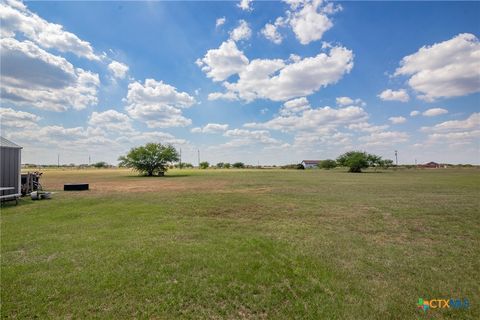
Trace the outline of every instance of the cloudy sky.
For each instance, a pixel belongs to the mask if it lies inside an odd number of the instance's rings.
[[[57,2],[2,0],[0,7],[1,39],[1,134],[23,146],[23,163],[56,164],[58,153],[62,163],[84,163],[102,161],[113,162],[132,147],[149,142],[171,143],[182,151],[183,160],[197,164],[197,149],[202,160],[270,164],[298,163],[303,159],[333,158],[348,150],[365,150],[391,159],[397,149],[400,163],[428,162],[479,163],[480,113],[480,25],[477,21],[480,2],[332,2],[292,0],[281,2],[242,1],[206,2]]]

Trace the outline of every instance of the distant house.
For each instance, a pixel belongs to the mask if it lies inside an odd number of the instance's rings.
[[[424,168],[441,168],[442,166],[442,165],[438,163],[431,161],[433,162],[427,162],[429,163],[419,165],[419,167]]]
[[[303,160],[301,163],[301,164],[305,169],[314,168],[318,168],[318,164],[319,164],[321,160]]]

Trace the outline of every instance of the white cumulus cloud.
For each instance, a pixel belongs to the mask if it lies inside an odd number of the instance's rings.
[[[395,91],[390,89],[386,89],[377,96],[382,100],[387,101],[393,101],[408,102],[410,98],[406,90],[402,89]]]
[[[296,61],[287,61],[280,59],[256,59],[245,65],[239,66],[238,77],[238,82],[232,83],[227,81],[223,83],[229,93],[236,95],[238,98],[248,102],[258,99],[269,99],[275,101],[285,101],[294,98],[309,95],[317,91],[321,88],[337,82],[342,78],[344,74],[349,73],[353,66],[353,53],[349,50],[343,47],[332,47],[326,52],[321,52],[317,56],[300,59]]]
[[[299,98],[298,98],[291,100],[290,100],[284,103],[279,112],[281,116],[286,116],[300,113],[311,108],[307,98],[303,97]]]
[[[449,40],[429,46],[425,46],[421,48],[414,54],[405,57],[400,61],[400,66],[395,72],[395,76],[409,76],[408,83],[410,87],[419,93],[419,98],[428,101],[433,101],[439,98],[447,98],[466,95],[480,91],[480,79],[479,75],[480,65],[480,43],[476,35],[465,33],[456,36]]]
[[[264,28],[260,31],[265,37],[267,39],[271,41],[276,44],[281,44],[283,40],[283,36],[281,34],[278,30],[279,27],[281,27],[285,26],[286,22],[284,18],[282,17],[278,17],[273,24],[269,23],[265,24]]]
[[[129,68],[126,64],[116,61],[112,61],[108,66],[108,68],[115,78],[124,79],[129,69]]]
[[[421,114],[421,112],[417,110],[414,110],[410,112],[410,116],[413,117],[415,117]]]
[[[437,124],[432,127],[422,127],[422,131],[448,132],[458,131],[473,130],[480,130],[480,113],[472,113],[467,119],[463,120],[451,120],[447,121]]]
[[[366,104],[363,100],[356,98],[358,99],[353,99],[349,97],[345,96],[341,97],[337,97],[336,100],[336,104],[339,106],[346,106],[353,105],[362,106],[362,107],[366,105]]]
[[[133,130],[131,123],[131,119],[125,114],[112,109],[101,112],[92,112],[92,113],[89,119],[88,124],[95,127],[102,128],[106,129],[106,130],[123,132],[124,131],[129,131]]]
[[[196,61],[197,65],[206,73],[207,77],[211,78],[215,81],[222,81],[235,74],[240,72],[249,62],[246,56],[237,47],[234,41],[230,40],[222,43],[218,49],[212,49],[207,52],[204,57]]]
[[[404,132],[394,131],[381,131],[379,132],[372,132],[370,135],[366,136],[359,137],[358,140],[364,143],[364,147],[385,146],[395,146],[396,144],[403,143],[408,141],[409,137],[408,133]]]
[[[1,98],[16,105],[21,105],[33,106],[41,109],[57,111],[63,111],[69,108],[82,109],[90,105],[94,105],[98,102],[97,95],[98,87],[100,83],[98,74],[76,68],[64,58],[47,52],[32,42],[27,40],[22,42],[12,38],[1,38],[0,43],[0,60],[2,67],[0,71],[2,79],[0,86]]]
[[[230,34],[230,38],[235,41],[246,40],[248,40],[251,36],[251,30],[248,24],[245,20],[240,20],[238,26],[231,31]]]
[[[430,127],[422,127],[421,131],[428,133],[426,144],[439,144],[452,146],[457,145],[476,145],[477,155],[478,157],[478,142],[480,138],[480,113],[474,113],[464,120],[451,120],[439,123]]]
[[[390,120],[392,124],[401,124],[406,122],[406,118],[402,116],[397,116],[395,117],[390,117],[389,120]]]
[[[195,99],[185,92],[178,92],[176,88],[168,84],[152,79],[146,79],[144,83],[136,82],[130,83],[128,87],[126,111],[132,118],[145,121],[148,126],[152,128],[163,128],[170,127],[187,126],[191,124],[192,120],[183,116],[181,109],[190,107],[195,103]]]
[[[0,126],[2,129],[7,128],[11,129],[14,128],[23,128],[36,127],[38,122],[41,118],[40,116],[27,112],[22,111],[18,111],[11,108],[0,108]]]
[[[100,60],[99,56],[95,54],[90,43],[81,39],[74,34],[63,29],[62,25],[51,23],[45,20],[29,10],[22,4],[15,1],[0,2],[0,15],[1,33],[2,37],[13,37],[19,33],[26,38],[34,42],[38,45],[46,49],[55,49],[64,52],[71,52],[78,56],[93,60]]]
[[[213,123],[209,123],[203,127],[196,127],[191,129],[191,132],[196,133],[217,133],[226,131],[228,128],[229,127],[228,124],[221,124]]]
[[[355,123],[361,123],[368,119],[368,115],[363,108],[355,106],[350,106],[345,108],[335,109],[327,106],[322,108],[308,108],[299,114],[281,115],[274,118],[266,122],[260,123],[248,123],[243,126],[250,128],[261,128],[273,130],[279,130],[284,132],[307,131],[315,131],[321,128],[325,129],[330,128],[336,128],[340,126],[346,126]]]
[[[216,21],[216,26],[217,28],[223,25],[223,23],[224,25],[226,21],[226,17],[220,17],[222,18],[217,18]]]
[[[251,11],[254,9],[251,6],[251,2],[254,0],[240,0],[240,2],[236,6],[245,11]]]
[[[295,7],[300,9],[295,10],[289,20],[290,25],[300,43],[306,45],[313,41],[320,40],[323,36],[323,34],[333,26],[333,23],[329,17],[329,15],[341,10],[341,6],[333,6],[331,3],[325,7],[323,1],[319,0],[314,0],[312,1],[305,1],[299,6]]]
[[[448,110],[441,108],[432,108],[427,110],[422,113],[423,116],[431,117],[440,115],[449,113],[448,112]]]

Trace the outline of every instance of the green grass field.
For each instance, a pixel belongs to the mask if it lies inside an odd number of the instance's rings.
[[[30,318],[175,319],[179,318],[218,319],[480,319],[480,171],[472,169],[405,170],[351,174],[338,170],[172,170],[164,177],[139,177],[127,170],[46,170],[42,181],[48,190],[57,190],[52,199],[34,202],[25,198],[17,205],[5,204],[1,212],[1,318]],[[419,298],[429,299],[466,298],[471,302],[468,310],[438,309],[422,312],[416,305]],[[62,192],[61,187],[66,182],[89,182],[92,190],[85,192]]]

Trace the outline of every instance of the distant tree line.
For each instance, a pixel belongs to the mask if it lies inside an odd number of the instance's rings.
[[[200,169],[206,169],[210,167],[213,168],[222,169],[237,168],[237,169],[242,168],[246,168],[247,166],[242,162],[236,162],[232,164],[231,164],[227,162],[220,162],[218,163],[214,166],[210,166],[210,163],[206,161],[202,162],[200,162],[199,165]]]
[[[118,158],[120,166],[134,169],[142,174],[150,176],[157,175],[163,176],[166,171],[170,168],[193,168],[192,163],[185,163],[180,161],[179,153],[171,144],[163,145],[160,143],[147,143],[146,145],[133,148],[125,155]],[[389,159],[384,159],[380,156],[361,151],[350,151],[341,155],[334,160],[330,159],[323,160],[318,163],[318,167],[322,169],[333,169],[337,167],[347,167],[349,172],[358,173],[367,168],[388,168],[394,166],[393,161]],[[211,166],[208,161],[199,162],[199,169],[213,168],[224,169],[234,168],[238,169],[243,168],[265,168],[261,166],[256,166],[246,165],[242,162],[236,162],[232,164],[224,162],[218,162],[215,166]],[[302,164],[288,164],[280,167],[283,169],[305,169]],[[104,161],[99,161],[90,166],[97,168],[107,168],[112,166]],[[456,166],[469,167],[473,165],[458,165]],[[33,165],[25,164],[24,167],[28,168]],[[408,168],[410,167],[407,165],[401,167]],[[69,166],[76,166],[72,164]],[[50,167],[57,167],[53,165]]]

